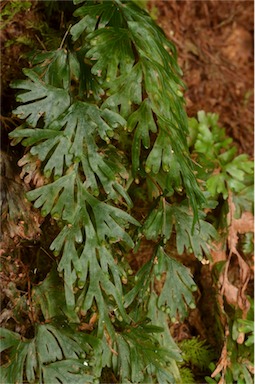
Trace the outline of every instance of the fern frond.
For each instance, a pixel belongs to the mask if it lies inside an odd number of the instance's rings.
[[[26,90],[26,92],[22,93],[17,97],[17,101],[24,103],[27,103],[17,107],[13,112],[15,114],[22,119],[26,119],[27,123],[36,128],[39,118],[43,117],[44,121],[44,126],[46,129],[49,124],[60,116],[70,105],[70,97],[68,91],[64,89],[54,87],[46,83],[44,83],[34,71],[30,69],[24,69],[24,74],[31,80],[24,80],[14,81],[11,86],[18,89]]]
[[[202,259],[204,254],[209,257],[210,253],[210,249],[209,246],[210,242],[218,236],[216,231],[211,224],[204,220],[205,215],[201,210],[199,213],[199,223],[196,223],[193,229],[192,228],[194,218],[184,201],[182,205],[170,204],[163,198],[161,198],[157,206],[153,209],[152,209],[143,226],[143,232],[147,239],[157,240],[161,237],[165,242],[171,238],[173,232],[173,228],[175,228],[176,236],[176,244],[178,253],[181,255],[185,250],[194,252],[195,256],[200,260]]]
[[[5,379],[7,383],[23,383],[23,374],[29,383],[35,382],[37,379],[46,383],[58,383],[60,378],[62,383],[66,384],[70,382],[80,384],[85,380],[89,383],[93,383],[93,377],[84,364],[84,358],[89,351],[93,348],[98,349],[100,345],[97,339],[74,331],[63,324],[61,328],[56,328],[56,324],[37,325],[35,337],[32,339],[25,339],[16,333],[0,327],[2,351],[8,348],[12,349],[10,353],[11,359],[10,363],[1,366],[1,377]]]

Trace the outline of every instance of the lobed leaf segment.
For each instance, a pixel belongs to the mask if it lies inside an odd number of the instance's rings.
[[[195,305],[193,295],[195,284],[188,269],[167,254],[165,247],[175,230],[178,253],[183,253],[185,249],[192,250],[200,260],[209,253],[208,243],[216,234],[199,207],[205,203],[205,197],[197,183],[187,141],[188,122],[183,106],[181,72],[178,66],[175,48],[147,13],[131,1],[120,0],[87,2],[74,0],[74,4],[82,4],[73,14],[81,19],[70,28],[71,43],[63,44],[55,51],[40,53],[33,58],[32,69],[24,69],[26,79],[12,82],[12,87],[23,91],[16,98],[21,104],[12,112],[26,122],[9,134],[15,144],[20,142],[30,150],[31,158],[39,158],[47,183],[29,192],[27,196],[45,216],[49,215],[59,222],[60,229],[50,248],[56,256],[60,255],[57,271],[47,277],[42,285],[33,290],[33,296],[39,305],[45,319],[50,322],[61,313],[51,304],[59,294],[62,311],[69,321],[78,323],[92,313],[97,320],[90,327],[94,338],[75,330],[72,335],[67,329],[59,330],[51,324],[38,324],[34,339],[26,340],[9,331],[3,331],[4,349],[11,348],[13,361],[2,369],[7,382],[20,382],[24,374],[31,384],[38,376],[40,383],[91,382],[92,376],[99,377],[104,366],[111,367],[122,382],[142,382],[171,383],[178,382],[179,376],[176,361],[180,360],[179,352],[170,335],[167,320],[183,319]],[[156,191],[153,209],[141,224],[133,216],[133,203],[129,192],[135,180],[146,181],[149,192],[154,187]],[[153,258],[140,269],[135,277],[129,275],[130,267],[123,260],[129,249],[134,249],[137,232],[143,237],[156,243]],[[78,356],[87,352],[87,345],[93,345],[94,353],[90,358],[95,367],[87,369]],[[63,279],[61,293],[55,288],[60,275]],[[158,292],[155,277],[163,283],[162,291]],[[175,195],[182,200],[182,204],[174,203]],[[12,351],[19,347],[18,356]]]

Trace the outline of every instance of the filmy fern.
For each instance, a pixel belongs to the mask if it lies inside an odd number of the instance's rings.
[[[195,305],[192,293],[196,288],[189,270],[167,254],[165,247],[176,228],[178,253],[183,253],[184,249],[192,250],[199,259],[209,254],[208,243],[215,233],[211,225],[206,223],[200,207],[205,203],[204,195],[197,184],[187,142],[188,122],[184,109],[182,86],[175,48],[147,13],[131,1],[99,1],[91,2],[76,0],[73,4],[82,4],[73,14],[81,20],[71,26],[68,37],[56,51],[39,53],[33,57],[32,68],[23,70],[26,79],[13,82],[12,87],[22,91],[16,98],[21,104],[12,112],[26,122],[10,134],[14,144],[20,142],[29,148],[30,153],[41,161],[41,169],[45,176],[46,184],[29,192],[28,197],[44,216],[49,215],[59,222],[60,229],[50,248],[58,258],[57,272],[50,274],[42,285],[33,289],[33,296],[48,323],[38,325],[33,339],[24,340],[10,332],[3,331],[4,344],[2,349],[20,347],[20,356],[13,355],[12,363],[3,368],[5,377],[14,382],[21,382],[24,368],[27,381],[32,383],[37,376],[40,383],[67,382],[78,383],[98,378],[103,367],[111,367],[121,382],[142,382],[171,383],[178,382],[180,376],[175,362],[181,359],[178,349],[172,339],[167,325],[168,319],[181,319],[187,315],[187,309]],[[130,275],[130,267],[123,260],[129,250],[134,248],[137,234],[156,243],[153,257],[134,277]],[[156,198],[151,213],[139,224],[129,191],[134,187],[134,181],[147,184],[148,199]],[[85,322],[95,315],[96,321],[88,324],[97,342],[92,354],[86,346],[96,342],[74,329],[74,337],[65,326],[59,332],[53,320],[61,314],[74,323]],[[62,308],[53,308],[48,295],[56,295],[55,282],[62,278],[65,300],[62,291],[59,303]],[[83,353],[88,354],[90,362],[89,370],[79,357]],[[157,291],[155,277],[163,282],[162,292]],[[27,357],[31,352],[39,358],[32,361]],[[175,204],[176,196],[182,201],[182,205]],[[70,361],[73,370],[66,370]]]
[[[11,364],[6,367],[1,367],[1,379],[6,383],[23,383],[23,376],[30,383],[35,381],[36,376],[39,376],[40,382],[57,383],[81,383],[85,380],[89,383],[93,383],[93,377],[86,368],[88,365],[85,359],[87,350],[94,348],[98,348],[98,340],[88,335],[73,333],[72,329],[60,329],[51,324],[41,324],[36,327],[36,336],[32,339],[26,340],[16,333],[3,328],[0,329],[1,343],[1,352],[6,349],[10,349],[10,354]]]

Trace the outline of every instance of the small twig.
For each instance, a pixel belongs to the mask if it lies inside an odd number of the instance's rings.
[[[68,28],[65,33],[60,45],[59,49],[62,49],[64,44],[64,42],[71,28],[71,23],[68,27]]]
[[[37,40],[44,50],[47,51],[47,48],[46,47],[39,37],[35,34],[35,36]]]

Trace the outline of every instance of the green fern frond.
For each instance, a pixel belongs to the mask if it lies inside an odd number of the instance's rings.
[[[1,366],[1,377],[9,383],[23,383],[23,374],[29,383],[34,382],[39,379],[39,382],[52,383],[58,383],[60,378],[62,383],[66,384],[70,382],[79,384],[85,381],[89,383],[93,383],[93,376],[89,373],[88,364],[83,364],[86,357],[86,353],[90,351],[92,347],[96,350],[100,345],[97,339],[80,333],[75,333],[63,324],[61,328],[51,324],[37,325],[35,337],[32,339],[25,339],[13,332],[0,327],[1,345],[1,352],[10,348],[10,353],[11,361]]]
[[[190,213],[187,205],[184,203],[180,205],[170,204],[162,198],[154,209],[152,209],[143,226],[143,232],[147,239],[157,240],[161,237],[165,242],[170,239],[174,228],[176,233],[176,242],[177,250],[180,255],[183,254],[184,250],[194,252],[195,256],[200,260],[202,260],[204,254],[209,257],[210,253],[209,243],[214,239],[217,238],[217,232],[211,224],[204,220],[205,216],[201,210],[199,213],[200,218],[199,223],[196,223],[193,230],[192,229],[194,218]]]
[[[43,216],[49,215],[59,223],[59,232],[50,246],[58,261],[57,269],[48,275],[43,283],[32,290],[32,298],[37,302],[36,311],[45,319],[45,323],[35,326],[35,337],[29,341],[3,330],[4,350],[11,348],[11,363],[2,368],[7,382],[21,382],[24,374],[30,383],[38,379],[40,383],[81,383],[99,379],[103,368],[110,367],[122,382],[179,383],[180,379],[177,363],[180,359],[180,353],[170,333],[168,320],[183,319],[194,306],[193,292],[196,288],[189,270],[166,253],[165,247],[176,231],[177,251],[181,254],[189,249],[200,259],[209,254],[209,243],[216,235],[201,209],[205,204],[205,196],[197,182],[187,143],[188,122],[184,107],[181,73],[177,63],[176,49],[147,13],[131,1],[88,1],[75,0],[73,4],[82,4],[73,15],[82,18],[65,33],[59,50],[34,55],[32,69],[23,70],[28,79],[14,82],[12,86],[24,92],[16,98],[21,104],[12,112],[26,122],[9,134],[15,144],[20,141],[40,163],[41,169],[45,176],[45,184],[28,192],[27,196],[41,212]],[[151,212],[145,216],[138,235],[157,242],[152,258],[133,276],[128,273],[127,252],[134,249],[139,225],[129,190],[134,180],[142,181],[149,198],[155,198]],[[56,299],[58,292],[63,314],[76,326],[58,328],[55,323],[60,314]],[[78,324],[90,318],[91,314],[96,316],[95,323],[89,325],[90,334],[80,330]],[[238,180],[251,169],[247,165],[243,168],[239,166]],[[225,171],[233,177],[233,165]],[[228,154],[222,160],[227,167]],[[161,288],[160,292],[155,278],[160,280]],[[152,183],[155,191],[149,195]],[[56,283],[61,284],[61,290],[56,289]],[[20,354],[13,353],[18,346]]]

